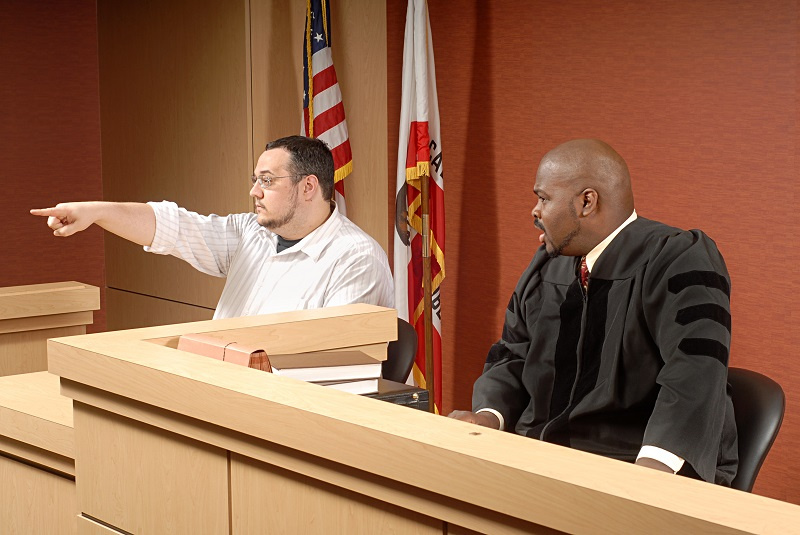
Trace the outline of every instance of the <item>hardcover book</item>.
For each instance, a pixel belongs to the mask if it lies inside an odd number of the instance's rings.
[[[270,355],[270,361],[273,373],[283,376],[311,382],[337,382],[357,380],[376,379],[381,375],[381,362],[360,351],[325,351],[319,352],[279,355]]]
[[[360,351],[355,350],[311,352],[307,353],[268,355],[264,349],[227,340],[206,334],[186,334],[179,338],[177,349],[273,373],[279,375],[309,382],[332,384],[353,381],[372,381],[359,384],[336,386],[337,389],[361,394],[377,391],[377,380],[381,372],[381,362]]]
[[[264,371],[271,371],[270,363],[267,353],[262,349],[223,340],[210,335],[202,334],[187,334],[180,336],[177,349],[237,364]]]

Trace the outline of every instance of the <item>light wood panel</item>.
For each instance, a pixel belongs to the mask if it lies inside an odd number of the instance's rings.
[[[100,305],[99,289],[96,287],[76,282],[60,282],[0,288],[0,320],[15,319],[39,316],[55,315],[99,309]]]
[[[313,481],[286,470],[237,455],[231,455],[231,472],[232,534],[267,533],[298,533],[326,535],[333,532],[359,534],[398,533],[411,535],[420,534],[443,534],[443,523],[439,520],[330,485]],[[269,502],[269,508],[263,506],[266,496]],[[274,511],[283,512],[276,515]]]
[[[46,339],[51,338],[85,334],[86,330],[84,326],[67,327],[0,334],[0,376],[30,373],[47,369]]]
[[[75,483],[71,480],[27,465],[5,457],[0,456],[0,526],[3,535],[68,535],[77,533],[75,520],[77,511]]]
[[[47,372],[39,372],[4,377],[0,377],[0,451],[61,472],[74,476],[74,440],[71,399],[60,395],[58,377]]]
[[[133,419],[150,418],[171,431],[290,470],[368,496],[377,488],[379,499],[473,531],[500,533],[531,532],[537,525],[572,533],[787,533],[800,524],[800,507],[497,431],[479,428],[465,423],[244,368],[197,357],[146,341],[207,325],[209,330],[247,329],[266,316],[73,337],[49,342],[52,368],[63,377],[68,392],[83,402],[115,405],[109,409]],[[297,311],[298,316],[327,313],[331,310]],[[96,455],[110,453],[97,445]]]
[[[80,535],[126,535],[125,533],[99,523],[94,520],[81,515],[82,516],[77,516],[77,533]]]
[[[327,482],[341,489],[345,489],[433,518],[455,521],[470,525],[475,529],[457,527],[459,533],[531,533],[551,535],[561,532],[541,526],[534,525],[484,508],[468,506],[454,513],[452,500],[420,488],[417,483],[403,484],[372,476],[359,468],[349,467],[327,461],[319,457],[279,446],[269,441],[256,439],[250,435],[181,415],[143,403],[84,386],[68,380],[62,380],[62,391],[67,396],[115,414],[124,414],[130,418],[235,452],[319,481]],[[457,524],[448,524],[449,531]]]
[[[93,312],[90,310],[82,312],[76,312],[43,316],[39,316],[8,319],[0,321],[0,334],[19,332],[61,327],[76,326],[84,326],[83,334],[85,334],[85,326],[93,323]]]
[[[197,212],[225,214],[250,210],[248,177],[251,173],[248,124],[247,3],[240,0],[176,0],[168,2],[129,0],[101,0],[98,4],[98,21],[104,198],[121,201],[171,200]],[[179,261],[146,254],[138,247],[111,236],[106,237],[106,272],[107,286],[211,308],[215,306],[222,287],[222,281],[202,274]]]
[[[46,349],[46,338],[85,334],[85,326],[93,322],[93,311],[100,309],[100,293],[97,287],[75,282],[50,283],[0,288],[0,376],[47,370]]]
[[[237,329],[225,328],[233,323],[219,320],[181,327],[181,333],[201,333],[251,346],[257,346],[272,354],[294,354],[303,352],[352,349],[363,351],[377,360],[386,360],[387,341],[397,340],[396,310],[361,304],[254,316],[236,323]],[[151,338],[146,341],[160,346],[177,349],[179,336]],[[248,329],[241,328],[248,324]]]
[[[389,243],[387,230],[388,210],[385,201],[388,194],[387,165],[386,49],[386,3],[367,0],[341,0],[332,4],[331,18],[333,59],[343,99],[353,155],[353,172],[345,181],[348,217],[374,238],[387,252]],[[253,156],[257,159],[267,142],[276,138],[300,133],[303,89],[301,46],[304,34],[305,2],[282,2],[278,0],[252,0],[250,4],[252,45],[252,77]]]
[[[208,320],[213,317],[214,309],[191,305],[150,296],[108,288],[106,292],[106,303],[108,319],[108,330],[114,330],[127,329],[188,322]]]
[[[228,533],[228,481],[227,455],[225,451],[81,404],[76,402],[74,415],[76,427],[82,431],[77,434],[77,452],[82,462],[77,462],[78,500],[80,511],[130,533]]]
[[[74,436],[72,423],[72,400],[59,394],[59,378],[47,372],[32,373],[0,377],[0,532],[24,534],[35,533],[48,534],[75,533],[76,491],[74,480]]]

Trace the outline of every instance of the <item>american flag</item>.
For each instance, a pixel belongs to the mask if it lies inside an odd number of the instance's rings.
[[[335,172],[335,199],[341,213],[345,213],[344,186],[342,180],[352,172],[352,156],[341,93],[332,59],[331,43],[330,9],[328,0],[307,0],[307,6],[303,52],[303,78],[304,82],[302,135],[321,139],[327,143],[333,153]]]

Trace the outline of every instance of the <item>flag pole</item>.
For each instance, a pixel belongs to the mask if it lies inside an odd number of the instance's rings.
[[[423,308],[425,355],[425,374],[426,388],[429,394],[429,409],[432,413],[436,411],[435,402],[435,375],[433,353],[432,295],[432,282],[431,263],[429,185],[430,178],[429,173],[420,174],[421,186],[422,230],[423,296]]]

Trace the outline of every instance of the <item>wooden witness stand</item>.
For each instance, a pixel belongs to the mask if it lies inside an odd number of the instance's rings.
[[[367,305],[352,306],[104,333],[49,340],[49,371],[60,376],[61,393],[73,399],[78,534],[91,535],[129,533],[447,533],[451,534],[490,533],[789,533],[800,524],[800,507],[757,496],[675,476],[415,410],[193,355],[174,349],[178,336],[190,332],[235,334],[245,342],[252,339],[269,340],[268,352],[319,350],[365,344],[379,348],[396,336],[395,311]]]
[[[46,339],[86,333],[86,325],[93,324],[93,310],[100,309],[100,295],[97,287],[75,282],[53,283],[0,288],[0,376],[47,370]]]
[[[93,310],[100,309],[100,293],[97,287],[75,282],[54,283],[0,288],[0,531],[4,534],[66,534],[75,533],[76,499],[75,495],[74,438],[71,400],[59,394],[59,378],[42,370],[47,370],[47,338],[86,334],[86,325],[93,324]]]

